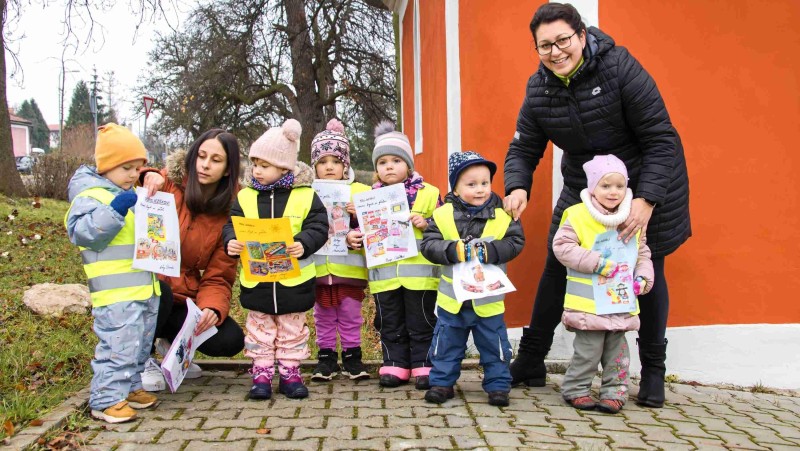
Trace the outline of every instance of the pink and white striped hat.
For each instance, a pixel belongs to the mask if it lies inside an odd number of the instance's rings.
[[[406,163],[411,171],[414,171],[414,154],[408,137],[404,134],[395,130],[395,125],[389,121],[383,121],[375,128],[375,143],[372,157],[373,165],[376,166],[377,160],[381,157],[387,155],[393,155],[402,158]]]

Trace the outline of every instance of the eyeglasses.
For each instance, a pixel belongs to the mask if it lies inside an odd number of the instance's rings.
[[[552,52],[553,45],[557,47],[561,50],[568,48],[571,44],[571,38],[577,34],[577,31],[570,36],[564,37],[558,39],[553,43],[546,42],[536,46],[538,53],[543,56],[548,55]]]

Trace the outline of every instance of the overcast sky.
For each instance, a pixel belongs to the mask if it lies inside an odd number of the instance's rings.
[[[137,19],[126,1],[119,1],[108,13],[95,13],[95,18],[104,28],[95,28],[93,43],[88,44],[82,43],[78,51],[68,50],[65,55],[67,69],[64,100],[64,121],[67,116],[73,88],[80,79],[89,82],[95,65],[100,80],[107,71],[115,70],[116,83],[115,94],[120,121],[127,120],[137,134],[143,125],[143,116],[134,112],[143,100],[133,94],[133,89],[147,69],[147,54],[153,47],[153,37],[156,30],[169,31],[169,24],[176,27],[183,14],[173,7],[168,13],[168,19],[160,18],[154,22],[147,21],[136,31]],[[17,106],[27,99],[35,98],[47,124],[59,124],[59,100],[60,60],[62,52],[64,7],[58,1],[46,8],[25,3],[25,7],[18,20],[10,22],[7,27],[14,39],[9,46],[16,52],[21,68],[13,75],[13,62],[6,52],[8,102],[10,107]],[[78,34],[85,40],[87,27],[76,19],[76,23],[81,30]],[[181,6],[182,11],[188,10],[187,6]]]

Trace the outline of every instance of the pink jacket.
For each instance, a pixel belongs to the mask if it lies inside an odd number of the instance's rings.
[[[553,251],[558,260],[567,267],[579,272],[590,274],[597,268],[601,257],[599,253],[582,247],[577,235],[567,219],[558,229],[553,240]],[[638,316],[625,313],[606,315],[595,315],[590,313],[566,309],[562,316],[562,321],[569,330],[598,330],[621,331],[638,330],[640,323]],[[588,190],[584,189],[581,193],[581,197],[591,214],[595,218],[609,230],[614,230],[628,218],[632,200],[632,191],[628,189],[626,196],[615,213],[608,211],[589,194]],[[638,257],[634,273],[634,277],[641,276],[646,280],[646,286],[641,294],[645,294],[651,290],[654,282],[654,271],[652,263],[650,250],[646,243],[646,236],[641,233]]]

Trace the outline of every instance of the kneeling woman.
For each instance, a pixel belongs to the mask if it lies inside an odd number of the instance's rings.
[[[229,210],[239,188],[240,153],[237,138],[221,129],[211,129],[200,136],[187,151],[179,151],[169,156],[165,169],[159,172],[151,171],[142,174],[143,184],[152,193],[159,190],[174,194],[176,200],[181,240],[181,264],[179,277],[158,276],[162,282],[162,294],[157,323],[156,337],[172,342],[179,331],[187,315],[186,298],[191,298],[203,313],[197,328],[197,334],[215,325],[219,331],[199,347],[199,351],[209,356],[232,357],[244,348],[244,335],[240,326],[228,315],[236,272],[237,261],[226,254],[222,247],[222,227],[227,222]]]

